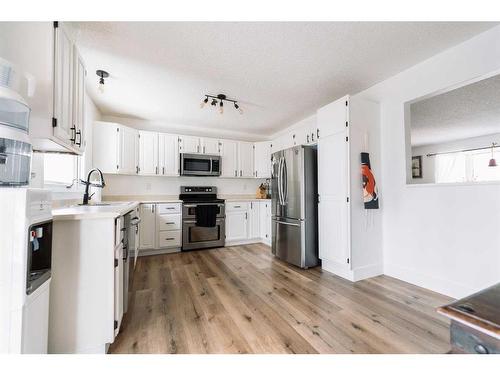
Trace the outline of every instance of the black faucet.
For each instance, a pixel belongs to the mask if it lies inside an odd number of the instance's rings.
[[[105,185],[104,178],[102,173],[100,169],[94,168],[88,174],[87,180],[81,180],[82,183],[86,185],[85,192],[83,198],[83,205],[88,205],[89,201],[91,198],[91,196],[89,196],[89,187],[91,186],[103,188]],[[92,183],[90,181],[91,176],[93,172],[98,172],[100,176],[100,180],[101,182],[100,184]]]

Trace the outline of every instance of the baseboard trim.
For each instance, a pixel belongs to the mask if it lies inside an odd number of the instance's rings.
[[[329,260],[322,260],[321,264],[321,268],[326,271],[331,273],[337,276],[339,276],[350,281],[354,281],[354,275],[352,271],[348,269],[346,264],[341,264],[337,262]]]
[[[478,291],[477,290],[465,285],[458,284],[448,280],[427,275],[416,271],[412,269],[392,264],[385,263],[384,266],[384,274],[432,291],[458,299],[465,297]]]
[[[226,241],[225,246],[226,247],[234,246],[251,244],[258,243],[265,243],[262,239],[258,238],[253,238],[255,239],[249,239],[233,241]]]
[[[378,276],[383,274],[383,265],[384,264],[381,263],[377,264],[372,264],[357,268],[353,270],[352,269],[353,275],[353,281],[358,281],[369,278]]]
[[[181,251],[180,247],[176,248],[156,249],[139,250],[139,252],[138,257],[154,255],[167,254],[172,253],[176,253]]]

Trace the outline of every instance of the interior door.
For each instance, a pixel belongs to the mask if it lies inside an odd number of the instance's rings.
[[[221,140],[221,158],[222,170],[221,177],[237,177],[239,173],[238,170],[238,142],[230,140]]]
[[[179,138],[177,135],[163,134],[159,134],[159,163],[161,170],[159,173],[166,176],[177,176],[180,174],[179,153]]]
[[[159,175],[158,152],[158,133],[154,132],[146,131],[139,131],[139,174],[144,175]]]
[[[239,147],[239,172],[238,176],[248,178],[254,177],[254,154],[253,143],[247,142],[239,142],[238,149]]]

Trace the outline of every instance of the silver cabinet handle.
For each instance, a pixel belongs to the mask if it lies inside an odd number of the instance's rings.
[[[242,177],[242,170],[240,170],[240,177]]]
[[[248,214],[249,213],[245,212],[245,220],[248,220]]]
[[[235,170],[235,177],[237,177],[237,170]]]
[[[174,240],[176,238],[166,238],[166,240]]]
[[[287,225],[290,226],[294,226],[298,227],[302,226],[300,224],[292,223],[285,222],[276,220],[275,222],[279,224]]]
[[[152,205],[151,212],[154,213],[155,211],[155,205]]]
[[[156,166],[155,170],[155,174],[158,174],[158,166]]]
[[[197,150],[198,154],[200,151],[200,147],[201,146],[197,145]]]
[[[203,147],[203,152],[205,155],[205,151],[206,147],[204,145]]]
[[[166,222],[166,224],[171,225],[171,224],[175,224],[175,222]]]
[[[237,205],[239,206],[234,206],[234,208],[241,208],[241,206]]]
[[[165,168],[163,165],[162,169],[162,173],[164,176],[165,172]]]

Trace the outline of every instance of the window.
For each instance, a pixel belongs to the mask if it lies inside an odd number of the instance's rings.
[[[72,184],[74,180],[78,178],[79,157],[74,155],[64,154],[46,153],[44,156],[44,183],[47,185],[61,185],[68,186]]]
[[[474,151],[435,155],[435,179],[437,183],[477,182],[492,181],[500,181],[500,166],[496,167],[489,167],[488,164],[491,157],[491,152],[487,150]]]

